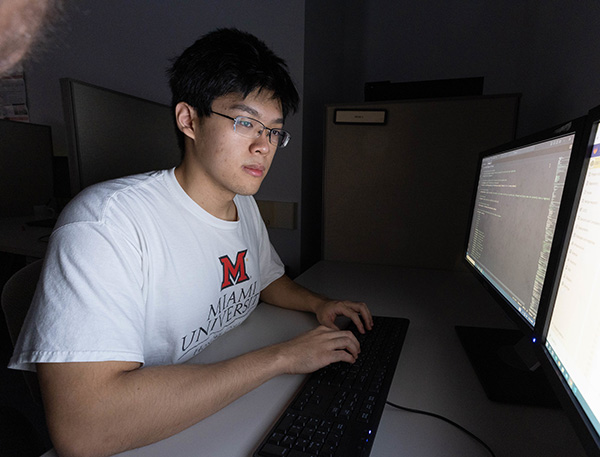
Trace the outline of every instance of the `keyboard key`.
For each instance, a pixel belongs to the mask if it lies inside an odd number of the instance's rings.
[[[294,422],[296,416],[294,415],[289,414],[283,419],[277,427],[276,430],[279,431],[284,432],[288,430],[289,428]]]
[[[294,445],[293,448],[294,449],[302,451],[306,451],[307,450],[309,445],[310,445],[310,440],[305,438],[298,438],[298,439]]]
[[[312,454],[318,454],[323,444],[324,443],[314,441],[312,442],[311,442],[308,448],[308,452]]]
[[[314,457],[314,455],[312,455],[309,453],[301,451],[295,450],[291,450],[287,457]]]
[[[291,448],[295,442],[297,437],[286,435],[280,443],[281,446],[287,448]]]
[[[268,443],[279,445],[285,437],[285,434],[274,432],[269,439]]]
[[[286,457],[290,450],[273,444],[266,443],[258,454],[258,455],[262,457]]]

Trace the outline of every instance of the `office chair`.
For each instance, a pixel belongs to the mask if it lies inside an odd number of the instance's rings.
[[[9,334],[14,347],[34,295],[37,284],[40,274],[43,260],[37,260],[18,271],[12,276],[9,279],[4,286],[0,299],[1,304],[5,317]],[[36,404],[41,404],[41,396],[36,374],[35,373],[23,371],[26,383]]]

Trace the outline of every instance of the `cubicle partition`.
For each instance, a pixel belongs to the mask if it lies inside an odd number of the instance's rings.
[[[377,102],[346,105],[329,105],[326,109],[326,128],[323,203],[323,259],[328,260],[442,269],[460,269],[479,152],[515,138],[519,94],[462,98],[392,102]]]

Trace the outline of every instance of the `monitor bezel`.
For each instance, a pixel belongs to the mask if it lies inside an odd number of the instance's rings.
[[[580,153],[586,118],[583,116],[514,140],[484,151],[480,153],[471,200],[471,207],[464,244],[462,259],[467,268],[483,286],[508,317],[528,339],[535,342],[535,325],[531,325],[478,269],[467,260],[471,229],[475,212],[477,193],[483,160],[488,157],[497,155],[527,146],[547,141],[574,133],[575,135],[564,187],[552,246],[554,247],[557,242],[557,234],[564,234],[564,227],[567,223],[563,214],[572,203],[576,190],[578,173],[581,168],[583,154]],[[555,266],[552,262],[552,254],[550,256],[546,274],[545,284],[549,276],[553,278]],[[539,320],[542,302],[541,298],[536,317],[536,324]]]
[[[130,175],[175,167],[181,163],[182,157],[177,140],[174,112],[171,106],[118,91],[70,78],[61,78],[60,83],[63,111],[67,133],[70,188],[72,198],[86,187],[99,182]]]
[[[559,289],[559,279],[563,269],[582,191],[591,155],[596,131],[600,126],[600,105],[589,111],[582,137],[583,139],[580,146],[582,161],[574,187],[574,197],[568,210],[561,208],[562,216],[565,222],[561,227],[561,232],[557,240],[555,235],[550,261],[554,263],[552,280],[546,280],[542,293],[540,304],[544,303],[543,314],[539,314],[536,321],[535,332],[539,343],[535,345],[536,353],[548,380],[578,436],[582,445],[589,456],[600,457],[600,435],[596,431],[564,378],[545,345],[555,299]]]

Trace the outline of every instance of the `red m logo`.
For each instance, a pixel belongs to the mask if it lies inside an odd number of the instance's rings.
[[[230,259],[227,255],[218,258],[223,266],[223,280],[221,286],[221,290],[222,290],[235,284],[250,280],[246,273],[245,258],[247,250],[238,252],[235,263],[233,265]]]

